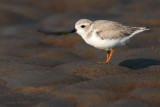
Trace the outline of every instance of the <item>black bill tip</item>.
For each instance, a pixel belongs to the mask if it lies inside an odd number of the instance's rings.
[[[69,33],[74,33],[78,30],[74,29]]]

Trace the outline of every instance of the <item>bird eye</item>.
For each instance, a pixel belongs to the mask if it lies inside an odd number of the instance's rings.
[[[82,25],[81,28],[84,28],[85,26],[86,25]]]

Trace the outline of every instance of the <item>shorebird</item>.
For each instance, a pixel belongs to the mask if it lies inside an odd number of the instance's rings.
[[[102,63],[109,64],[110,58],[111,60],[112,55],[114,52],[113,48],[115,48],[119,46],[125,45],[133,36],[139,33],[150,29],[147,27],[135,27],[125,26],[117,22],[106,20],[101,20],[93,21],[86,19],[80,19],[80,20],[76,22],[75,27],[71,32],[72,33],[76,32],[77,33],[83,38],[86,43],[96,48],[106,50],[107,52],[107,57],[105,62],[99,62]]]

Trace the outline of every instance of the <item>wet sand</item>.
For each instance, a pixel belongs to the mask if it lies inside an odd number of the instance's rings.
[[[159,0],[133,0],[114,0],[110,1],[102,0],[67,0],[33,0],[0,0],[0,7],[0,55],[0,107],[156,107],[160,106],[160,31],[160,13]],[[88,18],[92,20],[103,19],[117,21],[126,25],[133,26],[148,26],[151,30],[139,34],[133,37],[131,41],[125,46],[115,49],[110,65],[101,64],[95,63],[98,61],[105,61],[106,57],[106,51],[96,49],[86,44],[79,35],[65,33],[65,31],[69,31],[74,28],[74,23],[81,18]],[[54,34],[46,33],[47,32],[54,32]]]

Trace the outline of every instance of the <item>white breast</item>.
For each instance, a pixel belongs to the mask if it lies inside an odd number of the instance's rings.
[[[85,38],[83,38],[87,44],[88,44],[97,48],[102,49],[108,50],[117,46],[123,45],[125,44],[121,42],[121,39],[108,39],[102,40],[99,36],[98,37],[96,32],[95,32],[93,32],[91,37],[90,38],[86,38],[86,35]]]

